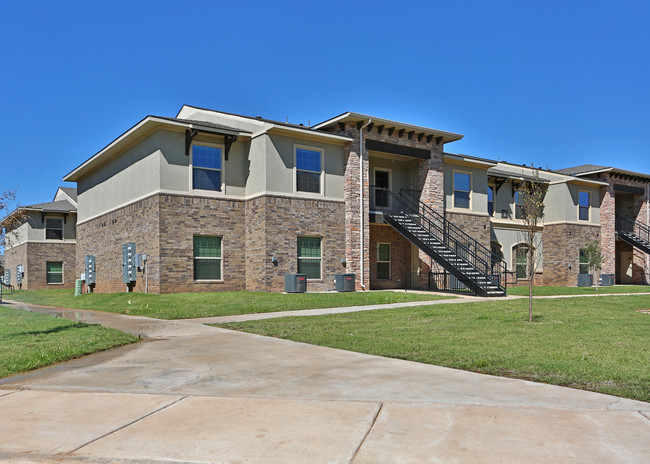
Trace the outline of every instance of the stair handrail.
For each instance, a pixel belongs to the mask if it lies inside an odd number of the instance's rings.
[[[419,206],[428,214],[439,219],[445,223],[446,230],[451,234],[455,234],[461,236],[465,243],[471,243],[475,247],[476,251],[485,257],[482,261],[489,262],[492,270],[496,267],[500,268],[500,272],[507,273],[507,266],[504,260],[490,250],[475,239],[463,231],[458,227],[428,205],[412,195],[411,190],[407,189],[402,189],[399,195],[410,197],[413,201],[417,201],[420,205]]]
[[[636,235],[645,241],[650,242],[650,226],[636,219],[632,218],[628,216],[616,218],[616,222],[615,226],[617,232],[628,232],[632,233]]]
[[[378,191],[385,192],[390,200],[387,206],[379,206],[375,205],[375,209],[389,211],[395,209],[395,202],[399,203],[407,213],[416,215],[420,221],[426,223],[421,225],[447,246],[456,252],[459,258],[471,265],[485,276],[498,274],[501,282],[500,276],[503,272],[503,285],[496,283],[505,290],[507,286],[507,269],[504,262],[490,251],[445,218],[431,209],[432,214],[428,217],[419,210],[423,207],[428,208],[425,204],[412,196],[401,192],[399,196],[387,188],[378,187],[371,185],[370,189],[374,193],[376,201]],[[459,253],[457,245],[462,246],[471,259]],[[493,264],[502,269],[495,273]],[[477,250],[483,251],[482,256],[476,253]],[[489,261],[493,256],[497,260],[493,262]],[[464,241],[459,240],[455,235],[459,235]],[[472,251],[471,244],[475,245]]]

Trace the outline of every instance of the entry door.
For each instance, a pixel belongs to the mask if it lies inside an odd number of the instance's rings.
[[[390,175],[390,171],[383,169],[375,168],[374,173],[374,184],[377,189],[386,189],[390,190],[391,186]],[[388,208],[390,205],[390,198],[388,192],[380,190],[375,190],[375,208]]]
[[[627,251],[625,252],[621,252],[620,264],[621,268],[620,277],[621,275],[621,284],[633,284],[633,251]]]

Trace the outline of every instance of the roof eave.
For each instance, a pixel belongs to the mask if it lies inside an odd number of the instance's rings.
[[[325,139],[331,142],[342,143],[349,143],[354,140],[350,137],[327,133],[314,130],[308,128],[302,129],[285,126],[274,125],[265,130],[267,133],[286,134],[292,135],[309,139]]]

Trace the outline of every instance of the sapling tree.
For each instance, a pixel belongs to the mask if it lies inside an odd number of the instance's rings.
[[[587,244],[587,245],[583,250],[584,255],[589,264],[589,269],[592,273],[594,277],[595,286],[597,292],[599,288],[600,271],[602,268],[603,256],[601,246],[599,240],[593,240]]]
[[[544,213],[544,199],[546,192],[546,186],[540,181],[539,174],[539,170],[535,170],[533,178],[523,181],[519,186],[516,193],[519,197],[517,203],[518,213],[515,218],[521,219],[523,223],[522,235],[526,253],[526,259],[527,267],[526,271],[529,289],[529,322],[533,323],[533,290],[535,274],[538,264],[536,257],[536,253],[539,247],[539,226],[542,220]]]

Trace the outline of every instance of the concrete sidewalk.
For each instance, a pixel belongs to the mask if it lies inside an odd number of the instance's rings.
[[[0,381],[0,462],[67,462],[380,463],[496,462],[513,463],[647,463],[650,455],[650,404],[611,396],[332,349],[209,327],[186,321],[164,321],[74,310],[75,318],[90,318],[147,337],[147,341]]]

